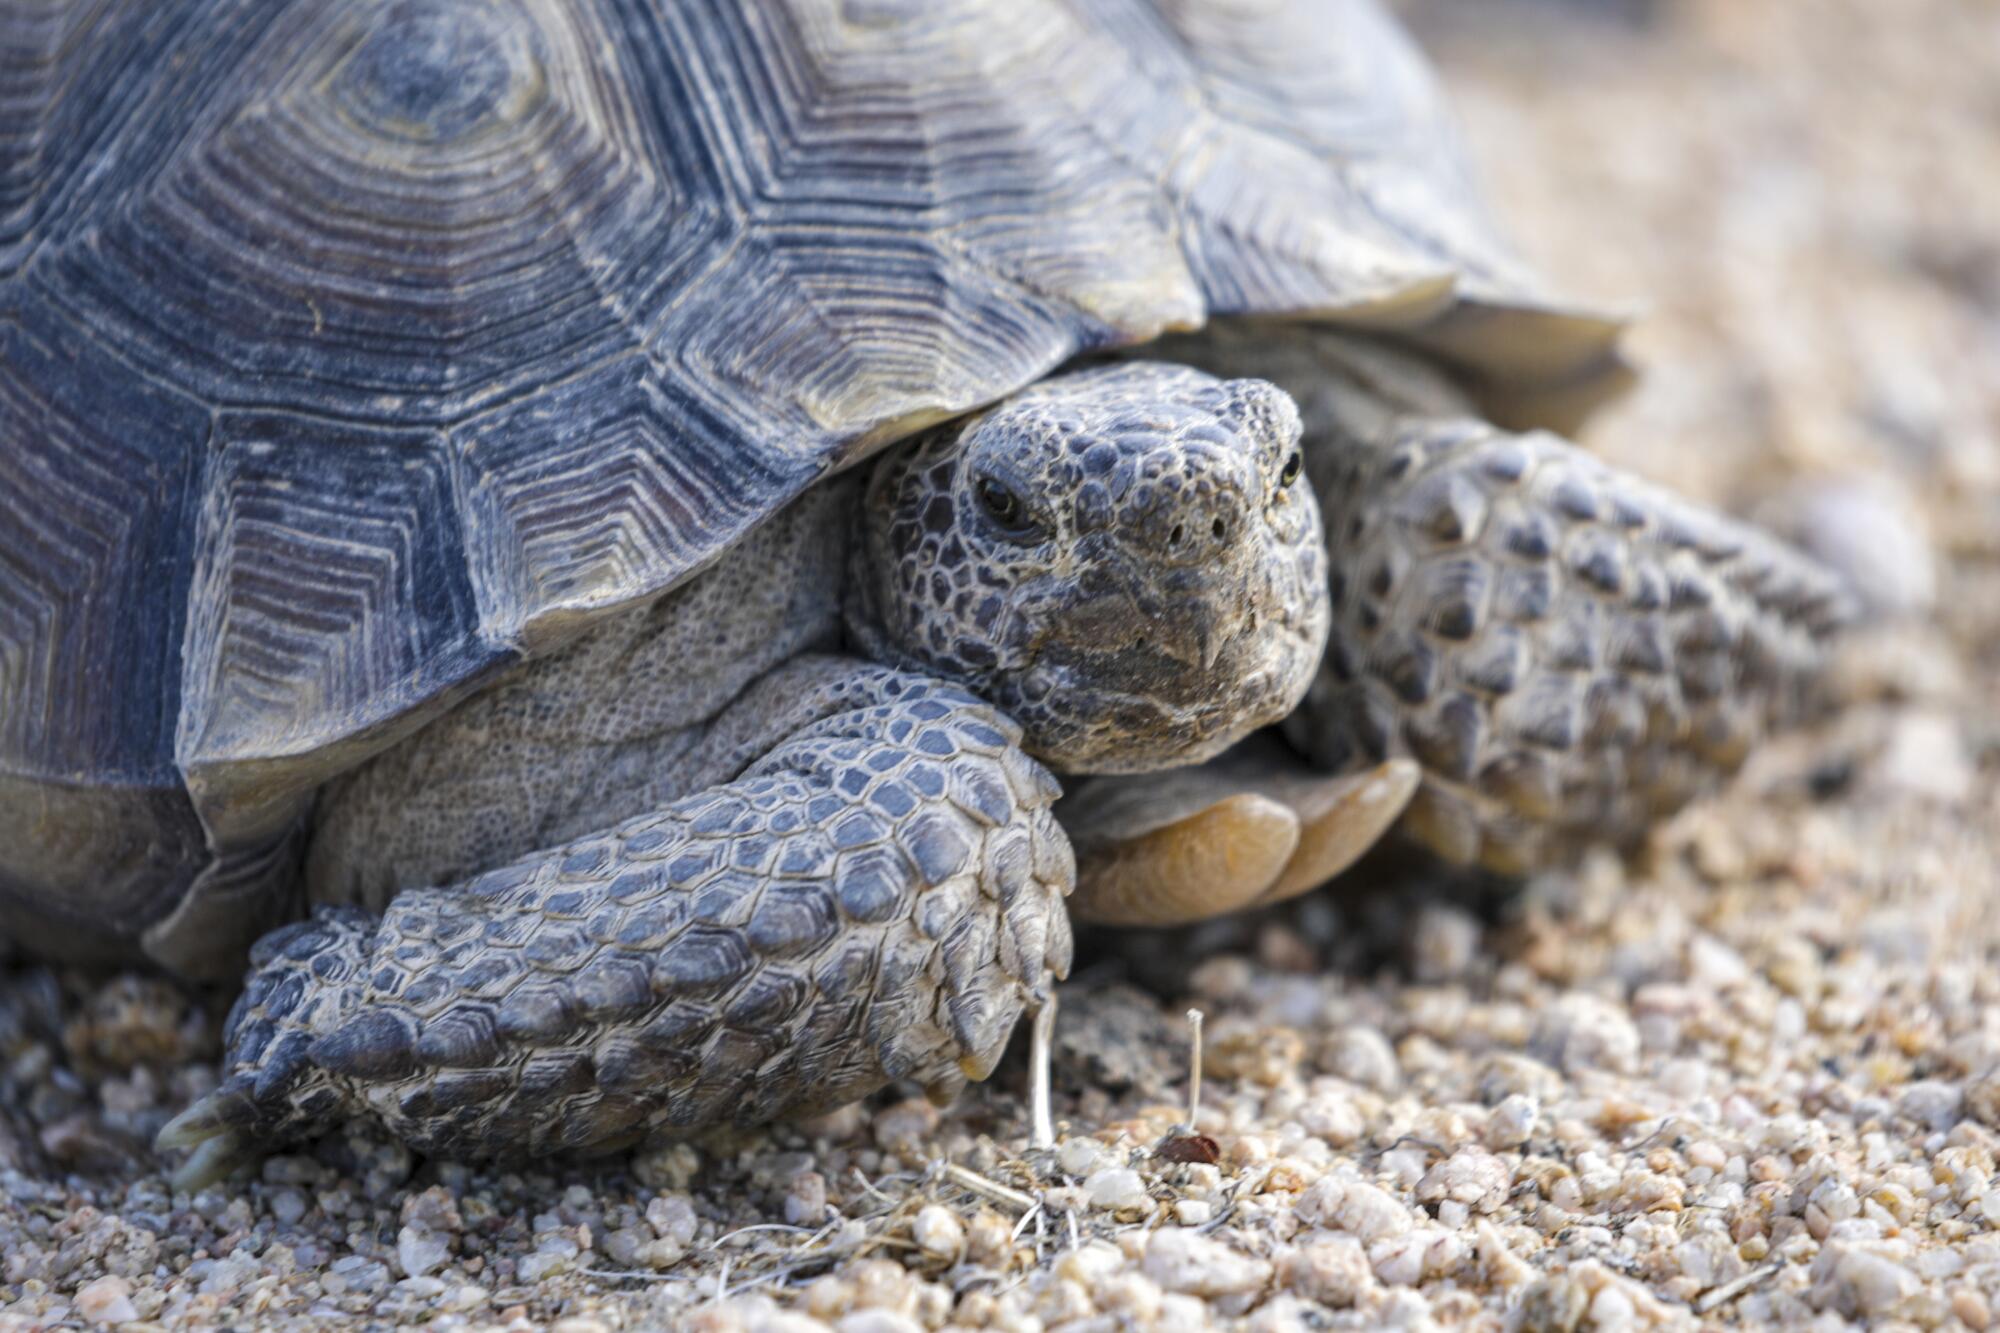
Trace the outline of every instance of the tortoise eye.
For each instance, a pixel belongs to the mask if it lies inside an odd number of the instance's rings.
[[[1302,473],[1303,464],[1301,452],[1294,450],[1286,459],[1282,467],[1279,478],[1279,487],[1288,489],[1298,480]]]
[[[975,486],[975,493],[982,509],[990,520],[1011,537],[1027,536],[1035,531],[1035,525],[1027,513],[1027,506],[1018,494],[1001,482],[991,477],[980,477]]]

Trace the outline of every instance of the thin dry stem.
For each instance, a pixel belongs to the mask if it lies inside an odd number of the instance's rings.
[[[1050,1074],[1054,1026],[1058,1003],[1052,991],[1043,1000],[1035,1015],[1031,1036],[1031,1146],[1037,1149],[1048,1149],[1054,1147],[1055,1137],[1051,1105]]]
[[[1186,1015],[1191,1031],[1190,1072],[1190,1084],[1187,1123],[1191,1132],[1197,1129],[1202,1075],[1202,1038],[1204,1015],[1201,1010],[1190,1008]]]
[[[971,1192],[1024,1213],[1034,1208],[1036,1201],[1033,1196],[991,1180],[956,1163],[941,1163],[940,1172],[943,1177]]]

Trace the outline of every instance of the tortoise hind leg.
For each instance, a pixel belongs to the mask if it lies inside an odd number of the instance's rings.
[[[970,695],[926,678],[838,658],[807,658],[770,674],[736,704],[760,723],[787,718],[786,737],[731,780],[458,885],[401,892],[380,915],[338,906],[265,938],[226,1034],[229,1072],[222,1087],[174,1123],[163,1142],[197,1149],[190,1173],[222,1168],[252,1145],[306,1137],[347,1116],[372,1115],[418,1151],[484,1157],[582,1150],[825,1109],[903,1077],[945,1094],[992,1069],[1016,1020],[1069,966],[1069,932],[1061,901],[1074,873],[1069,847],[1051,812],[1056,784],[1017,748],[1014,727]]]
[[[1399,758],[1354,773],[1335,775],[1314,771],[1281,742],[1267,735],[1252,738],[1212,762],[1195,768],[1084,780],[1056,809],[1078,853],[1078,885],[1069,907],[1077,919],[1098,924],[1153,926],[1183,924],[1289,898],[1330,880],[1365,851],[1396,821],[1417,785],[1417,766]]]

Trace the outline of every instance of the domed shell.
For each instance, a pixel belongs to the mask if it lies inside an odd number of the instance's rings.
[[[217,923],[265,910],[312,791],[330,775],[395,741],[507,666],[685,578],[808,485],[920,426],[1004,396],[1075,354],[1243,313],[1393,327],[1497,381],[1560,386],[1606,365],[1614,326],[1544,306],[1473,203],[1427,71],[1391,21],[1367,0],[176,0],[101,6],[18,0],[0,7],[0,848],[0,923],[131,940],[190,939],[188,888]]]

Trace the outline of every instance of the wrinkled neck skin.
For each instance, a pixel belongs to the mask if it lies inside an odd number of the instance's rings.
[[[1223,380],[1180,366],[1135,361],[1056,377],[981,413],[925,433],[875,463],[854,521],[845,612],[849,638],[868,657],[958,681],[1010,714],[1024,728],[1023,748],[1061,773],[1135,772],[1199,762],[1292,711],[1318,664],[1328,625],[1326,560],[1316,503],[1299,474],[1297,413],[1285,394],[1258,379]]]

